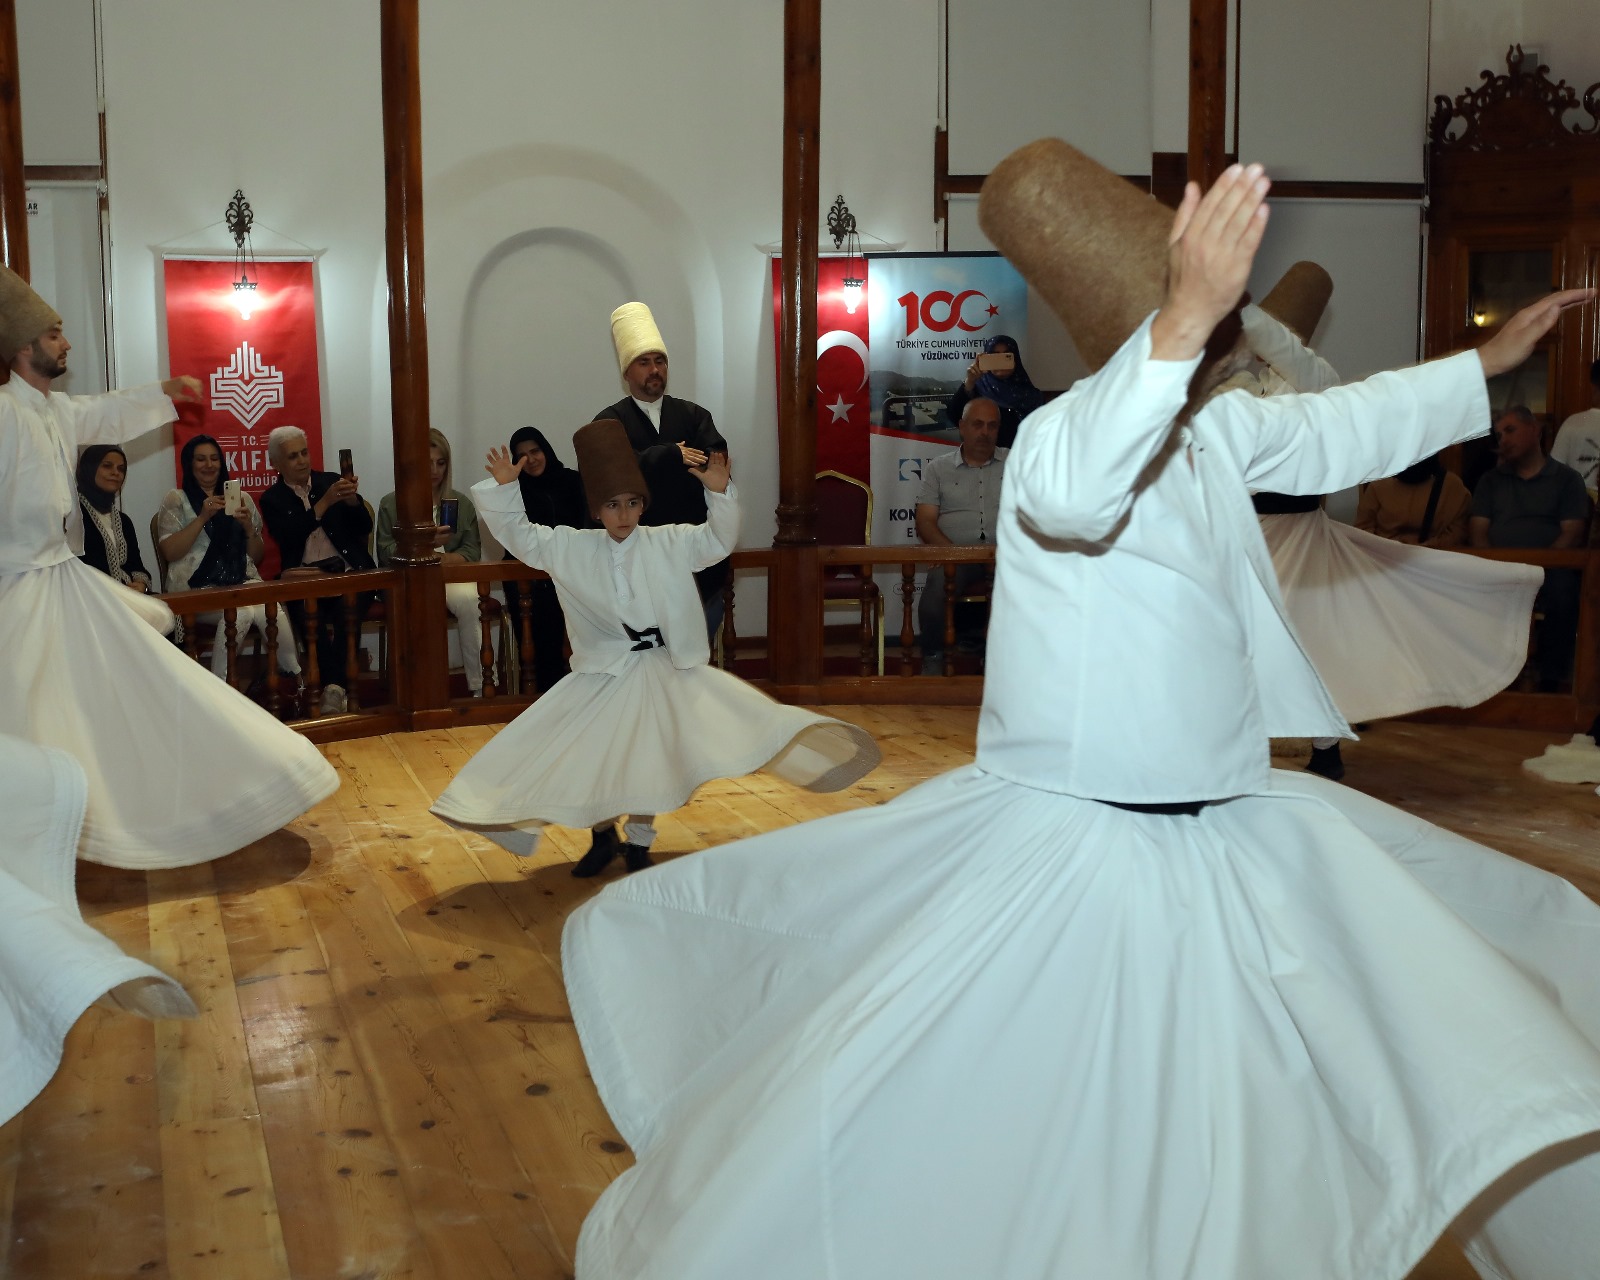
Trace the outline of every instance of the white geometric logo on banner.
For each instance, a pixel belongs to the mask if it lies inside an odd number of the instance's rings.
[[[227,366],[212,373],[210,377],[211,400],[215,407],[230,412],[248,429],[253,428],[269,410],[283,407],[284,401],[284,374],[279,370],[266,364],[246,340],[233,354]]]

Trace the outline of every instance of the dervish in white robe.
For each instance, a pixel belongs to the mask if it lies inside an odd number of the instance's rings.
[[[1473,706],[1510,685],[1525,665],[1531,612],[1543,577],[1543,569],[1385,539],[1333,519],[1321,507],[1306,512],[1263,514],[1259,517],[1290,621],[1344,717],[1352,723],[1402,715],[1434,706]],[[1243,326],[1253,354],[1267,366],[1241,389],[1263,396],[1323,391],[1341,382],[1337,372],[1284,325],[1257,307],[1246,307]]]
[[[138,869],[189,865],[225,855],[288,824],[338,788],[338,776],[314,745],[201,667],[161,636],[173,626],[170,610],[81,562],[82,516],[73,481],[76,455],[89,444],[125,442],[174,420],[177,411],[158,385],[94,396],[46,395],[14,372],[0,396],[0,732],[67,751],[88,774],[88,803],[79,856],[108,865]]]
[[[1599,1253],[1600,909],[1567,883],[1313,775],[1272,771],[1267,738],[1349,731],[1289,623],[1248,490],[1320,493],[1388,473],[1487,426],[1484,370],[1472,352],[1307,397],[1221,396],[1175,428],[1197,360],[1153,360],[1148,319],[1098,371],[1021,423],[1001,507],[990,656],[975,762],[885,803],[739,842],[614,884],[571,916],[563,938],[563,975],[594,1082],[638,1162],[607,1189],[584,1224],[576,1255],[578,1280],[801,1280],[915,1277],[919,1280],[1284,1280],[1401,1280],[1453,1222],[1485,1277],[1547,1280],[1592,1276]]]
[[[572,647],[571,671],[477,753],[431,808],[438,817],[479,831],[520,856],[532,854],[544,825],[593,828],[633,814],[644,820],[627,824],[628,843],[645,847],[654,834],[649,817],[679,808],[706,782],[766,770],[816,792],[842,789],[868,773],[881,759],[875,741],[860,727],[780,703],[709,663],[709,644],[693,572],[725,560],[736,546],[739,517],[736,493],[706,490],[706,524],[639,526],[620,544],[603,529],[552,528],[528,521],[519,485],[486,479],[469,490],[483,522],[517,559],[551,574]]]
[[[194,1017],[196,1010],[187,992],[161,972],[125,954],[116,944],[84,923],[77,902],[75,881],[78,840],[87,800],[87,784],[82,768],[64,752],[0,735],[0,811],[6,818],[0,837],[0,899],[6,919],[0,930],[0,1126],[22,1110],[44,1088],[60,1062],[65,1035],[84,1010],[97,1000],[149,1017]]]

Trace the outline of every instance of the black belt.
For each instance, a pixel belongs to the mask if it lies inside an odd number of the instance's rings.
[[[640,631],[636,631],[623,622],[624,629],[630,639],[636,641],[630,651],[645,651],[658,647],[665,647],[664,637],[659,627],[653,627]]]
[[[1321,495],[1287,495],[1263,491],[1252,496],[1252,504],[1257,514],[1290,514],[1307,512],[1317,510],[1321,504]]]
[[[1100,802],[1122,810],[1136,813],[1169,816],[1185,816],[1194,817],[1214,801],[1173,802],[1146,804],[1102,801]]]

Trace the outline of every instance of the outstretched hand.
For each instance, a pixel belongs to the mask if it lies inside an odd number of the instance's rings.
[[[1268,210],[1265,199],[1270,183],[1260,165],[1235,165],[1226,170],[1202,198],[1196,183],[1188,183],[1169,238],[1169,274],[1166,296],[1151,329],[1152,358],[1160,360],[1189,360],[1199,355],[1216,325],[1239,304],[1267,222]]]
[[[1554,326],[1565,309],[1585,303],[1596,297],[1596,288],[1586,288],[1555,292],[1519,311],[1492,337],[1477,350],[1486,377],[1493,377],[1516,368],[1528,358],[1537,344]]]
[[[161,389],[175,404],[184,403],[204,404],[202,385],[198,378],[188,375],[182,375],[167,380],[161,383]]]
[[[725,492],[731,480],[731,473],[729,455],[724,452],[712,452],[704,468],[692,468],[690,473],[696,476],[707,489],[717,493]]]
[[[507,484],[516,478],[520,470],[519,465],[512,462],[508,448],[501,446],[492,447],[486,456],[486,470],[498,484]]]

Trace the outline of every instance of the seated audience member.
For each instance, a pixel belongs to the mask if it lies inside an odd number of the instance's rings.
[[[126,478],[127,457],[120,447],[113,445],[94,445],[84,450],[77,465],[76,482],[84,524],[84,562],[137,591],[147,593],[151,590],[151,576],[142,563],[136,529],[121,507],[120,494]]]
[[[1437,455],[1412,465],[1394,476],[1369,483],[1360,496],[1355,523],[1356,528],[1402,543],[1440,548],[1460,547],[1465,543],[1472,498],[1460,476],[1444,467]]]
[[[180,457],[182,483],[166,495],[158,509],[156,527],[161,557],[167,561],[166,587],[169,592],[224,587],[261,581],[257,567],[265,552],[260,514],[250,495],[240,490],[238,510],[230,515],[225,510],[226,461],[218,443],[208,435],[197,435],[184,444]],[[280,617],[277,628],[277,660],[280,672],[297,677],[301,670],[289,619]],[[222,612],[212,611],[198,615],[198,622],[216,624],[217,632],[212,647],[211,669],[217,676],[227,677],[227,647]],[[237,638],[241,647],[252,627],[266,639],[266,614],[264,605],[248,605],[236,609]]]
[[[1552,445],[1550,457],[1578,472],[1592,501],[1600,497],[1600,450],[1600,359],[1590,365],[1590,407],[1570,416],[1562,425]]]
[[[298,427],[278,427],[268,437],[268,458],[280,476],[262,495],[261,508],[267,527],[280,550],[283,577],[375,569],[367,544],[374,523],[358,492],[358,478],[313,470],[307,437]],[[324,600],[319,607],[316,642],[320,679],[324,682],[321,710],[325,715],[346,709],[346,688],[357,673],[347,669],[347,642],[344,610],[340,601]],[[289,605],[297,627],[304,629],[304,605]],[[358,618],[370,603],[369,592],[358,597]]]
[[[993,401],[999,409],[1000,419],[997,447],[1009,449],[1014,442],[1021,420],[1049,398],[1033,384],[1023,365],[1019,349],[1014,339],[1006,335],[995,335],[986,342],[983,349],[985,355],[1010,354],[1015,362],[1011,368],[980,371],[977,358],[968,368],[964,382],[947,403],[946,414],[951,423],[959,425],[968,403],[976,397]]]
[[[1473,494],[1469,533],[1472,546],[1567,549],[1584,545],[1589,517],[1589,501],[1580,476],[1573,469],[1542,454],[1540,424],[1526,407],[1514,406],[1502,411],[1494,426],[1498,464],[1481,478]],[[1557,691],[1571,675],[1579,597],[1579,572],[1573,569],[1554,568],[1546,570],[1545,582],[1535,602],[1535,611],[1544,615],[1536,630],[1537,665],[1540,691]]]
[[[549,527],[585,528],[590,523],[579,471],[565,466],[542,433],[530,426],[515,431],[509,441],[512,462],[518,467],[518,481],[528,521]],[[564,615],[552,579],[540,579],[527,582],[509,581],[503,584],[516,638],[520,647],[522,611],[527,609],[534,652],[534,675],[537,692],[543,693],[569,672]],[[516,559],[508,551],[503,559]]]
[[[915,526],[921,543],[931,546],[992,545],[996,531],[1004,461],[995,456],[1001,418],[1001,408],[988,398],[969,399],[959,424],[961,446],[925,464],[915,507]],[[935,564],[928,571],[919,605],[919,627],[923,656],[923,674],[939,674],[943,671],[945,582],[943,566]],[[992,564],[964,564],[956,566],[954,584],[957,595],[964,595],[990,580]],[[964,647],[979,647],[985,620],[957,607],[958,639]]]
[[[452,488],[451,446],[441,431],[429,429],[434,543],[444,565],[474,563],[481,559],[481,544],[476,510],[470,499]],[[445,604],[455,620],[467,685],[473,696],[481,696],[483,683],[478,592],[474,583],[445,583]],[[375,540],[377,567],[388,567],[394,559],[396,548],[397,493],[391,491],[379,502]],[[453,526],[443,521],[441,503],[447,500],[457,503]]]

